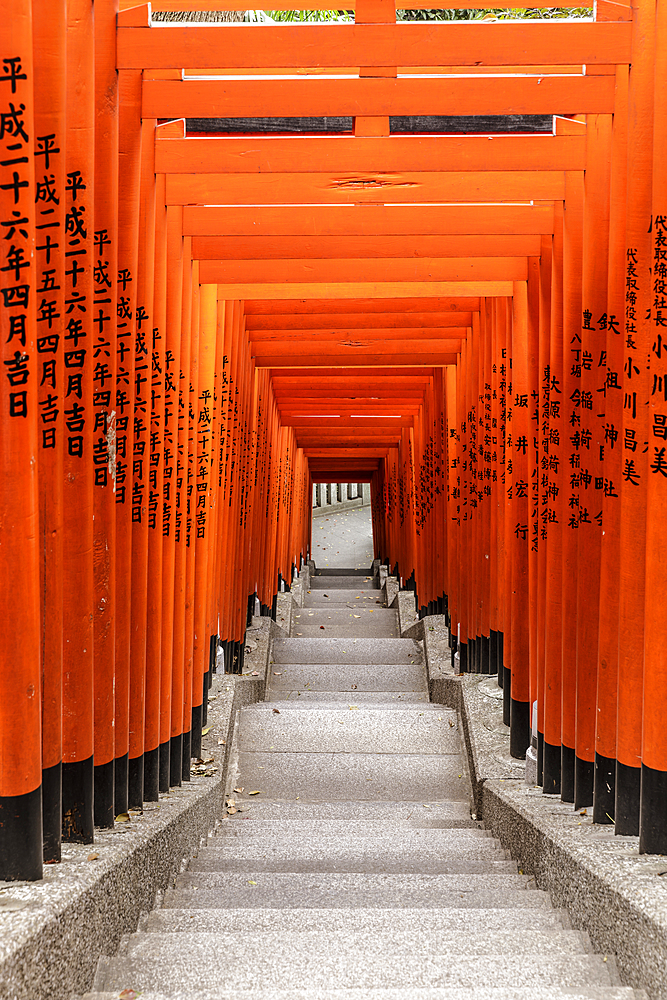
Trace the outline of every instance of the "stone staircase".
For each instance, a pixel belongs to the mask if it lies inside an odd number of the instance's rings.
[[[91,1000],[139,996],[144,1000],[420,1000],[628,1000],[639,994],[618,984],[613,957],[593,954],[586,936],[567,927],[562,915],[469,815],[469,791],[455,712],[429,703],[422,645],[399,637],[395,611],[382,608],[373,578],[354,571],[332,571],[314,576],[305,607],[295,614],[292,637],[275,642],[266,702],[242,709],[237,724],[234,767],[229,787],[232,811],[134,935],[127,936],[117,957],[101,960]]]

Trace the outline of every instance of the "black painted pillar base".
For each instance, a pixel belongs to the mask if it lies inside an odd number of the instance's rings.
[[[538,729],[537,740],[537,784],[541,787],[543,784],[543,771],[544,749],[544,735]]]
[[[191,732],[182,733],[182,781],[190,781],[191,776],[190,772],[191,768]]]
[[[510,755],[516,759],[525,759],[527,750],[530,744],[531,737],[530,716],[530,703],[516,700],[511,697],[510,702]]]
[[[278,596],[276,592],[273,597],[272,601],[270,617],[276,622],[277,610],[277,600]]]
[[[254,614],[255,603],[256,593],[254,592],[248,596],[247,609],[246,623],[246,627],[250,627],[252,624],[252,618]]]
[[[210,687],[209,679],[212,676],[208,670],[203,676],[202,709],[202,728],[207,725],[208,717],[208,695]]]
[[[641,767],[634,767],[616,761],[616,782],[615,789],[616,793],[615,810],[615,834],[625,836],[639,836],[641,780]]]
[[[164,793],[169,791],[170,779],[170,741],[168,740],[159,745],[159,791]]]
[[[33,880],[40,880],[43,874],[42,794],[40,785],[37,789],[24,794],[12,796],[0,796],[0,881]]]
[[[503,723],[509,727],[511,719],[511,669],[507,667],[503,667]]]
[[[588,807],[593,805],[594,771],[594,762],[584,760],[575,755],[574,772],[574,806],[575,810]]]
[[[129,757],[128,766],[128,808],[139,809],[143,808],[144,781],[144,759],[143,754],[134,758]]]
[[[94,766],[94,826],[103,829],[113,829],[115,820],[114,801],[114,761],[112,760],[107,763]]]
[[[217,634],[212,634],[210,637],[209,662],[209,673],[210,675],[217,672],[217,660],[218,638]],[[210,678],[210,683],[212,683],[212,675]]]
[[[498,640],[498,632],[495,630],[490,630],[489,639],[489,673],[492,674],[498,673],[498,658],[497,654]],[[502,686],[502,678],[499,673],[499,678],[498,680],[499,686]]]
[[[61,862],[62,815],[62,765],[59,763],[42,770],[42,814],[43,836],[43,861],[50,863]]]
[[[460,661],[459,668],[462,674],[468,672],[468,649],[469,643],[463,642],[458,642],[458,651],[460,655]]]
[[[178,735],[170,738],[170,754],[169,777],[169,787],[179,787],[182,783],[182,762],[183,756],[182,735]]]
[[[543,749],[543,794],[560,794],[561,788],[561,745],[551,745],[545,739]]]
[[[195,758],[201,758],[202,754],[202,731],[203,705],[192,706],[191,723],[191,756]]]
[[[506,677],[504,665],[504,633],[501,631],[498,632],[498,653],[497,666],[499,677],[502,672],[503,679],[502,686],[504,686],[505,678]]]
[[[62,764],[62,841],[85,843],[93,843],[94,835],[93,801],[94,793],[93,768],[93,756],[83,761]]]
[[[481,672],[485,674],[489,675],[495,672],[495,666],[492,670],[491,651],[491,640],[490,636],[481,635]]]
[[[640,829],[639,836],[639,854],[667,854],[667,772],[654,769],[642,764],[641,769]]]
[[[562,744],[561,749],[561,801],[566,802],[573,803],[575,795],[574,786],[575,760],[575,750]]]
[[[143,800],[149,802],[154,802],[159,800],[159,745],[153,749],[149,750],[145,750],[143,757],[144,763],[144,781]]]
[[[115,758],[114,765],[114,811],[116,815],[127,811],[129,806],[128,797],[128,774],[129,764],[128,753]]]
[[[599,824],[613,824],[615,813],[615,798],[616,760],[596,753],[594,764],[594,788],[593,811],[593,822]]]

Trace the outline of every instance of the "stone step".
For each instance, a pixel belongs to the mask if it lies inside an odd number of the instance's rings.
[[[258,849],[254,852],[246,850],[243,857],[235,857],[231,852],[224,857],[203,861],[201,868],[193,865],[193,871],[215,872],[223,876],[231,872],[245,871],[251,869],[256,873],[297,873],[380,874],[423,875],[512,874],[517,872],[516,862],[495,857],[486,859],[476,855],[469,858],[456,856],[439,859],[426,853],[388,852],[379,853],[373,858],[369,854],[315,858],[280,857]]]
[[[350,821],[383,823],[389,825],[402,821],[406,822],[456,824],[462,823],[479,828],[477,823],[471,819],[468,800],[431,801],[426,798],[420,801],[388,801],[384,802],[343,800],[327,802],[262,801],[261,797],[255,797],[246,801],[247,811],[234,817],[234,822],[241,822],[241,815],[247,819],[268,820],[290,825],[311,821],[324,821],[345,824]]]
[[[377,958],[388,957],[394,952],[431,957],[456,954],[462,958],[488,954],[529,955],[583,955],[589,952],[585,938],[577,931],[552,928],[537,929],[528,934],[509,934],[505,928],[493,931],[478,926],[477,933],[463,939],[456,925],[427,933],[411,928],[394,928],[389,924],[384,929],[371,932],[337,930],[335,938],[335,950],[342,954],[351,955],[356,949],[368,955],[373,949]],[[147,932],[130,935],[124,953],[130,956],[150,950],[151,943],[171,944],[174,952],[191,951],[195,954],[205,954],[207,949],[215,954],[223,954],[230,963],[237,961],[265,963],[271,952],[281,953],[282,957],[289,958],[296,964],[301,962],[306,954],[310,957],[323,956],[325,960],[331,956],[333,941],[320,931],[303,928],[295,933],[276,929],[263,931],[261,937],[254,935],[242,938],[220,927],[212,931]]]
[[[427,692],[427,678],[426,669],[423,664],[400,663],[386,664],[338,664],[334,663],[296,664],[274,664],[269,679],[271,692],[306,690],[315,691],[336,690],[349,692],[351,698],[355,691],[408,691]]]
[[[454,712],[446,707],[436,712],[423,712],[418,708],[370,708],[365,705],[352,708],[347,703],[329,708],[304,708],[276,702],[277,713],[270,706],[250,707],[241,710],[238,731],[238,748],[240,752],[272,750],[277,753],[308,753],[329,754],[362,753],[382,755],[417,755],[460,754],[461,742]]]
[[[172,935],[148,936],[129,953],[109,962],[103,989],[124,989],[129,981],[135,990],[185,990],[196,983],[197,989],[214,990],[224,983],[226,988],[252,990],[272,988],[276,982],[289,983],[291,988],[309,989],[345,985],[357,988],[463,986],[488,985],[500,981],[509,986],[612,986],[609,971],[601,956],[580,954],[521,954],[520,959],[504,951],[471,957],[452,955],[422,957],[400,952],[396,947],[388,954],[378,954],[374,944],[364,950],[359,947],[352,953],[298,953],[289,951],[267,952],[262,947],[252,948],[250,940],[239,941],[234,954],[214,951],[208,940],[199,947],[188,941],[188,947],[175,945]]]
[[[322,590],[326,591],[339,589],[348,590],[362,587],[365,589],[379,589],[378,578],[368,574],[352,572],[345,575],[317,575],[310,578],[310,590]]]
[[[360,606],[365,607],[382,608],[382,599],[378,589],[373,588],[347,589],[313,590],[306,592],[304,607],[313,608],[347,606],[353,609]]]
[[[377,638],[400,638],[397,611],[379,607],[373,609],[359,606],[356,608],[337,608],[333,607],[313,609],[304,608],[294,614],[292,620],[291,635],[316,638],[326,638],[328,633],[338,637]]]
[[[289,704],[306,704],[314,702],[318,704],[342,702],[351,703],[351,691],[329,691],[311,690],[307,688],[294,690],[287,690],[268,688],[265,699],[269,702],[277,702],[289,699]],[[424,706],[429,700],[428,691],[363,691],[355,690],[354,695],[354,702],[386,703]]]
[[[258,819],[251,817],[241,825],[227,822],[220,824],[214,835],[209,836],[206,848],[201,852],[201,857],[209,850],[214,850],[223,842],[244,838],[248,843],[263,839],[272,844],[312,842],[315,838],[319,844],[321,837],[327,843],[334,840],[338,843],[347,841],[354,844],[396,843],[407,840],[416,844],[432,844],[440,849],[480,843],[488,849],[501,850],[500,841],[488,835],[488,831],[477,827],[462,830],[449,827],[436,827],[421,823],[422,818],[419,813],[416,820],[403,820],[389,824],[356,819],[343,823],[339,821],[316,819],[312,820]]]
[[[267,750],[254,752],[243,751],[238,754],[233,785],[258,792],[268,798],[329,801],[345,799],[380,800],[419,800],[440,798],[468,800],[469,787],[462,759],[451,767],[443,768],[444,755],[371,753],[277,753]]]
[[[273,645],[272,660],[274,664],[286,663],[299,664],[366,664],[370,663],[395,664],[423,664],[424,660],[422,646],[414,640],[397,638],[386,639],[340,638],[330,637],[317,639],[292,637],[284,639],[275,639]]]
[[[153,932],[226,932],[237,935],[299,932],[322,935],[327,941],[338,940],[340,935],[372,935],[386,932],[389,928],[397,935],[412,934],[427,937],[453,932],[465,939],[483,939],[485,935],[502,932],[510,941],[517,937],[529,940],[532,932],[548,929],[563,930],[560,912],[550,909],[531,909],[528,918],[520,910],[504,909],[465,910],[461,909],[315,909],[292,908],[259,910],[255,909],[216,910],[208,909],[172,909],[164,907],[153,911],[148,917],[143,930]]]
[[[332,568],[324,567],[315,569],[314,577],[341,577],[350,576],[366,578],[373,577],[373,571],[371,566],[368,570],[348,567],[338,568]]]
[[[217,874],[187,872],[176,877],[176,886],[165,893],[164,906],[182,908],[290,908],[353,908],[482,909],[497,908],[526,910],[552,908],[548,894],[533,888],[535,882],[528,876],[509,874],[464,874],[460,875],[324,873],[274,873],[247,871]]]
[[[581,986],[565,988],[533,985],[529,987],[488,987],[484,986],[443,988],[385,988],[279,989],[274,988],[246,990],[230,989],[220,986],[213,991],[171,991],[167,994],[150,990],[142,992],[140,1000],[646,1000],[645,995],[628,987],[609,987]],[[118,1000],[118,990],[112,992],[88,993],[81,1000]]]

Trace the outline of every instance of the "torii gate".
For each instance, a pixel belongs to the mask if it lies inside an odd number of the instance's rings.
[[[212,650],[222,638],[233,669],[241,669],[244,630],[257,596],[265,613],[308,551],[313,481],[371,481],[376,552],[414,590],[420,614],[447,613],[463,669],[500,673],[513,754],[526,753],[532,703],[537,702],[541,783],[624,833],[640,831],[642,850],[667,850],[667,742],[660,725],[665,673],[661,582],[663,481],[667,474],[667,372],[662,369],[665,101],[664,8],[598,1],[592,21],[396,22],[395,2],[358,0],[353,24],[153,23],[150,5],[134,6],[87,0],[21,0],[3,11],[11,31],[1,79],[11,91],[15,118],[3,107],[3,141],[17,161],[2,163],[2,220],[14,250],[22,239],[35,261],[26,279],[16,253],[3,268],[2,481],[6,525],[20,506],[27,519],[1,536],[3,577],[22,605],[12,674],[0,670],[0,702],[14,706],[4,727],[0,806],[14,818],[0,835],[0,876],[29,878],[41,873],[41,795],[47,860],[57,860],[61,836],[88,841],[119,812],[188,777],[190,757],[199,745]],[[397,134],[397,116],[554,115],[552,134]],[[190,134],[187,119],[350,118],[341,134]],[[235,8],[230,0],[158,0],[153,10]],[[18,276],[25,281],[24,337],[16,354]],[[34,153],[36,176],[20,164],[24,142]],[[4,633],[18,627],[4,607]]]

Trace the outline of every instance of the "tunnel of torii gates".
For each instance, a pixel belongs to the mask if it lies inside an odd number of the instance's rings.
[[[265,615],[309,554],[313,482],[371,482],[375,555],[413,591],[420,615],[447,614],[463,671],[500,672],[513,756],[524,757],[536,701],[542,787],[638,839],[644,853],[667,850],[667,1],[598,2],[593,19],[397,23],[393,0],[357,0],[353,24],[152,23],[148,4],[119,11],[115,0],[0,0],[0,372],[0,879],[36,879],[60,854],[61,839],[91,842],[98,827],[189,778],[191,758],[200,754],[207,688],[221,640],[228,672],[241,670],[245,631],[258,598]],[[417,128],[422,116],[468,116],[471,123],[547,114],[548,133]],[[311,130],[293,134],[280,121],[311,119]],[[278,122],[276,134],[257,135],[257,119]],[[187,120],[210,121],[209,134],[191,134]],[[157,10],[188,8],[188,0],[158,0]],[[222,119],[241,125],[214,135]]]

